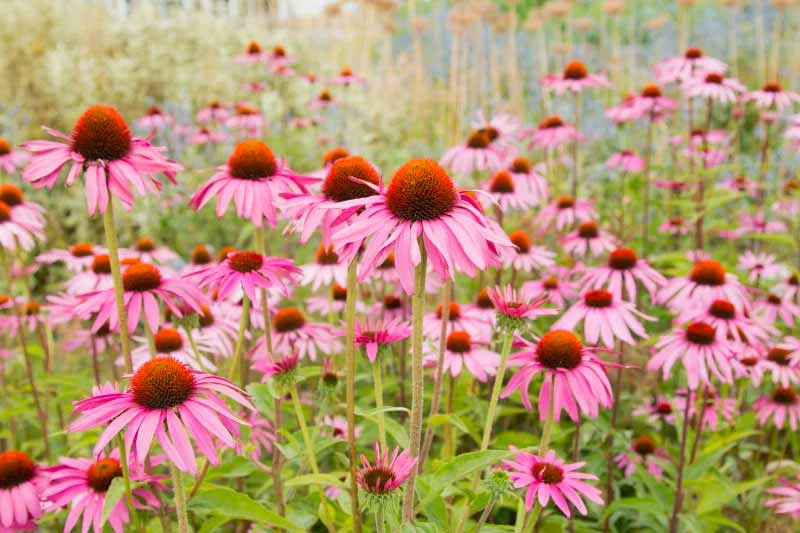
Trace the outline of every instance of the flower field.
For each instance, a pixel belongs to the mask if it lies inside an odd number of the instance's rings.
[[[792,0],[358,0],[318,2],[183,0],[7,0],[0,37],[0,286],[0,532],[228,532],[790,532],[800,530],[800,114],[800,3]]]

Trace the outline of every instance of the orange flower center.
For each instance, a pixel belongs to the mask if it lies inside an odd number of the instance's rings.
[[[0,489],[10,489],[33,479],[36,472],[35,464],[29,456],[23,452],[11,450],[0,453]]]
[[[699,345],[709,345],[713,343],[715,339],[715,335],[716,331],[714,327],[704,322],[692,322],[687,326],[686,333],[686,339],[692,343]]]
[[[643,87],[641,92],[641,96],[649,98],[658,98],[662,96],[662,92],[659,86],[655,84],[648,84]]]
[[[714,317],[726,320],[732,320],[735,316],[735,306],[729,301],[720,299],[713,301],[708,312]]]
[[[402,219],[410,221],[433,220],[452,210],[458,201],[458,196],[452,181],[445,171],[437,162],[427,159],[415,159],[405,163],[396,171],[391,181],[386,194],[387,205],[394,215]]]
[[[113,107],[98,105],[87,108],[74,125],[72,133],[72,149],[90,161],[102,160],[111,161],[123,158],[131,151],[132,138],[129,128],[120,114]]]
[[[463,331],[454,331],[447,336],[446,343],[446,347],[448,351],[456,353],[465,353],[471,351],[471,338],[469,334]]]
[[[768,360],[780,366],[788,366],[790,363],[789,353],[792,353],[788,350],[776,347],[773,347],[767,354],[767,360]]]
[[[781,92],[782,88],[780,83],[778,82],[769,82],[764,85],[762,90],[766,92],[777,93]]]
[[[489,140],[491,142],[495,141],[500,135],[500,131],[496,128],[491,126],[487,126],[478,130],[480,132],[485,134]]]
[[[155,344],[157,352],[162,353],[171,353],[180,350],[183,346],[183,341],[181,335],[177,330],[170,328],[161,328],[155,335]]]
[[[241,103],[243,104],[237,104],[235,111],[236,115],[243,116],[255,115],[259,113],[257,109],[251,106]]]
[[[348,156],[349,152],[342,147],[338,147],[326,152],[323,156],[323,164],[328,165],[332,164],[337,160]]]
[[[508,194],[512,194],[515,190],[515,184],[510,172],[502,171],[497,173],[491,178],[489,186],[491,193]]]
[[[250,40],[247,45],[246,49],[246,53],[251,55],[255,55],[261,53],[261,47],[258,42],[254,41],[255,40]]]
[[[460,319],[461,316],[460,307],[456,302],[450,302],[449,307],[449,316],[448,321],[454,321]],[[442,305],[440,304],[436,309],[436,315],[437,319],[442,320]]]
[[[276,57],[285,57],[286,53],[286,51],[284,47],[280,45],[276,45],[273,49],[272,54]]]
[[[329,91],[325,90],[319,94],[318,99],[321,101],[326,102],[330,102],[333,100],[332,96]]]
[[[247,251],[240,252],[237,252],[230,256],[229,260],[229,264],[231,268],[239,272],[244,273],[251,272],[259,269],[263,264],[263,256],[257,252]]]
[[[155,243],[152,239],[146,238],[139,238],[136,242],[134,246],[135,250],[141,252],[149,252],[154,251],[156,247]]]
[[[74,257],[87,257],[93,254],[93,247],[91,243],[85,242],[81,242],[75,244],[71,246],[69,250],[70,254]]]
[[[511,241],[517,248],[518,254],[525,254],[529,252],[531,247],[531,241],[527,233],[521,230],[517,230],[508,234],[508,236]]]
[[[110,458],[104,458],[91,465],[87,473],[87,480],[90,487],[95,491],[99,493],[105,493],[110,486],[114,478],[123,476],[121,465],[116,459]]]
[[[0,138],[0,156],[8,155],[11,151],[11,145],[8,141],[8,140],[4,138]]]
[[[688,48],[685,53],[685,58],[693,60],[701,58],[704,54],[702,50],[701,49],[692,47],[693,48]]]
[[[157,357],[146,362],[135,372],[131,384],[131,389],[134,401],[141,406],[152,409],[166,409],[180,405],[190,397],[195,389],[195,379],[190,369],[184,364],[170,357]]]
[[[488,289],[481,289],[478,294],[476,298],[476,305],[483,309],[494,309],[494,305],[490,298],[488,294]]]
[[[561,127],[565,124],[564,123],[560,116],[555,115],[546,118],[542,120],[539,124],[539,129],[549,129]]]
[[[548,368],[553,369],[563,368],[566,369],[572,369],[578,366],[582,360],[583,350],[583,345],[574,333],[564,330],[554,330],[543,335],[536,347],[536,355],[539,363]]]
[[[637,437],[633,440],[632,447],[634,451],[638,454],[642,456],[646,456],[651,454],[655,452],[656,448],[656,443],[652,438],[648,436],[643,435]]]
[[[512,173],[526,174],[530,173],[532,167],[531,163],[527,158],[523,157],[516,157],[512,162],[509,169]]]
[[[8,222],[11,218],[11,210],[9,206],[4,202],[0,201],[0,223]]]
[[[108,254],[100,254],[94,256],[91,267],[92,272],[96,274],[111,274],[110,259]]]
[[[304,315],[295,307],[287,307],[277,311],[277,312],[273,318],[273,325],[275,330],[280,333],[294,331],[303,327],[306,322]]]
[[[12,184],[4,184],[0,186],[0,201],[2,201],[12,208],[23,203],[24,197],[22,190],[18,187]]]
[[[476,130],[471,132],[467,140],[467,147],[475,149],[483,149],[488,147],[491,141],[486,133],[482,130]]]
[[[127,267],[122,275],[123,286],[125,291],[134,292],[142,292],[155,289],[161,284],[161,275],[159,271],[155,266],[145,263],[134,263]]]
[[[584,239],[593,239],[598,237],[599,233],[599,229],[597,223],[591,221],[587,221],[580,224],[577,231],[579,236]]]
[[[332,288],[332,293],[334,301],[346,301],[347,295],[347,289],[339,284],[334,284]]]
[[[190,260],[192,264],[199,265],[204,264],[208,264],[212,262],[212,258],[211,254],[208,249],[205,245],[197,245],[192,251]]]
[[[228,160],[229,171],[232,176],[239,179],[254,180],[272,176],[277,172],[277,161],[271,149],[264,143],[258,140],[248,140],[239,143],[231,154]]]
[[[693,267],[689,276],[690,280],[700,285],[715,286],[722,286],[725,282],[725,269],[719,262],[711,260],[699,260]]]
[[[568,209],[574,207],[575,201],[572,196],[560,196],[557,201],[557,205],[558,209]]]
[[[322,265],[336,265],[339,259],[338,255],[333,250],[332,244],[327,247],[321,244],[318,248],[316,254],[316,263]]]
[[[603,308],[611,306],[613,298],[611,293],[608,291],[600,289],[588,291],[584,294],[584,301],[586,305],[596,308]]]
[[[773,392],[772,396],[772,400],[776,403],[787,405],[795,405],[798,401],[798,395],[792,388],[788,387],[777,387]]]
[[[575,60],[567,64],[564,70],[563,75],[564,79],[575,80],[580,80],[586,78],[588,75],[588,71],[585,65],[581,61]]]
[[[559,284],[558,285],[558,280],[554,277],[548,277],[543,280],[543,287],[547,290],[553,290],[558,288]]]
[[[350,178],[355,178],[374,185],[379,185],[380,178],[374,167],[365,158],[358,156],[347,156],[338,159],[330,166],[327,176],[322,185],[322,192],[327,199],[337,202],[341,202],[371,196],[377,194],[375,190],[364,184]]]
[[[628,248],[617,248],[609,254],[608,266],[613,269],[618,270],[630,270],[637,264],[637,257],[634,251]]]
[[[342,69],[341,68],[340,75],[344,77],[349,77],[353,75],[353,72],[351,68],[346,67]]]
[[[393,295],[389,295],[384,298],[384,308],[388,310],[394,310],[402,308],[402,300],[398,297]]]
[[[723,80],[724,79],[722,75],[718,73],[710,73],[705,76],[705,82],[707,83],[718,84],[722,84]]]

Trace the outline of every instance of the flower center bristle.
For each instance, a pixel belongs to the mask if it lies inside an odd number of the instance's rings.
[[[304,315],[295,307],[287,307],[277,311],[277,312],[273,318],[273,324],[274,328],[277,332],[282,333],[298,330],[304,326],[306,322]]]
[[[608,291],[601,289],[587,291],[584,295],[584,303],[590,307],[601,308],[610,307],[613,299],[612,294]]]
[[[513,178],[509,172],[505,171],[502,171],[497,173],[491,178],[489,186],[490,192],[502,194],[511,194],[515,192],[515,184]]]
[[[495,307],[488,293],[488,289],[481,289],[478,294],[476,298],[476,304],[479,308],[484,309],[494,309]]]
[[[276,57],[285,57],[286,55],[286,51],[284,47],[280,45],[275,45],[277,46],[274,46],[272,51],[272,55]]]
[[[24,195],[21,189],[15,185],[11,184],[0,185],[0,200],[9,206],[14,207],[23,203]]]
[[[516,157],[512,162],[508,170],[513,173],[524,174],[530,173],[532,167],[531,163],[527,158],[523,157]]]
[[[382,494],[388,492],[388,485],[392,483],[395,479],[395,476],[391,469],[387,468],[372,467],[362,474],[362,477],[364,484],[370,492]]]
[[[781,84],[777,82],[769,82],[764,85],[762,90],[765,92],[777,93],[781,92],[782,88]]]
[[[790,356],[791,351],[783,348],[774,347],[768,351],[766,358],[770,361],[780,366],[789,366],[790,362]]]
[[[101,105],[96,105],[86,109],[74,125],[72,133],[72,149],[90,161],[102,160],[111,161],[124,158],[130,152],[132,144],[132,138],[129,128],[120,114],[112,107]]]
[[[492,142],[499,138],[500,134],[499,130],[492,126],[488,126],[477,130],[480,132],[485,134],[491,143]]]
[[[778,403],[784,405],[795,405],[798,401],[798,396],[796,392],[790,387],[778,387],[773,391],[772,398],[773,402]]]
[[[760,360],[756,357],[746,357],[738,360],[745,367],[753,367],[757,365],[759,361]]]
[[[389,295],[384,298],[384,308],[388,310],[394,310],[402,308],[402,300],[398,297],[393,295]]]
[[[405,163],[396,171],[390,183],[386,193],[386,204],[395,216],[408,221],[434,220],[451,211],[458,201],[458,195],[451,179],[443,168],[435,161],[428,159],[415,159]]]
[[[648,84],[643,87],[641,94],[642,97],[653,98],[658,98],[662,96],[662,92],[659,86],[655,84]]]
[[[471,338],[469,334],[463,331],[454,331],[447,336],[446,343],[446,347],[448,351],[456,353],[465,353],[471,351]]]
[[[330,102],[333,100],[332,96],[329,91],[325,90],[319,94],[318,99],[323,102]]]
[[[533,475],[539,479],[542,482],[549,484],[558,484],[563,480],[564,476],[563,469],[555,465],[543,462],[535,464],[532,470]]]
[[[227,259],[228,255],[235,253],[237,250],[237,248],[233,246],[224,246],[218,251],[217,258],[219,262],[221,262]]]
[[[323,156],[323,165],[326,166],[333,164],[337,160],[348,156],[349,152],[342,147],[338,147],[326,152]]]
[[[461,316],[460,307],[456,302],[450,302],[449,307],[449,316],[448,321],[454,321],[460,319]],[[436,316],[438,320],[442,320],[442,305],[440,304],[436,309]]]
[[[231,154],[228,160],[228,166],[230,174],[234,177],[240,179],[253,180],[273,176],[277,170],[277,161],[271,149],[264,143],[258,140],[249,140],[239,143]]]
[[[134,263],[127,267],[122,274],[123,287],[125,291],[142,292],[157,288],[161,282],[161,275],[159,271],[155,266],[145,263]]]
[[[580,80],[586,78],[588,75],[588,70],[584,64],[581,61],[575,60],[567,64],[564,70],[563,75],[564,78],[570,80]]]
[[[12,151],[11,149],[11,145],[8,141],[8,140],[4,138],[0,138],[0,156],[8,155]]]
[[[539,363],[548,368],[553,369],[563,368],[566,369],[572,369],[578,366],[582,360],[583,352],[583,346],[581,342],[574,333],[564,330],[554,330],[543,335],[536,347],[536,355]]]
[[[560,116],[555,115],[546,118],[542,120],[539,124],[539,129],[549,129],[556,128],[564,126],[564,122]]]
[[[41,306],[38,302],[34,301],[29,301],[24,304],[21,308],[22,313],[28,316],[33,316],[38,315],[41,310]]]
[[[0,453],[0,489],[10,489],[33,479],[36,473],[36,468],[32,459],[25,453],[18,451],[11,450]]]
[[[155,106],[150,106],[152,107],[149,107],[146,113],[149,116],[161,115],[162,111],[159,107]]]
[[[332,296],[335,301],[346,301],[347,295],[347,291],[346,287],[344,287],[338,284],[334,283],[332,287]]]
[[[632,445],[632,449],[638,454],[642,456],[646,456],[651,454],[655,452],[656,448],[656,443],[651,437],[644,435],[634,438]]]
[[[488,147],[491,142],[488,135],[482,130],[475,130],[470,133],[467,140],[467,147],[475,149],[484,149]]]
[[[686,50],[685,55],[686,59],[694,60],[699,59],[703,57],[703,52],[700,48],[691,47]]]
[[[335,253],[333,249],[333,245],[326,246],[322,244],[320,244],[317,250],[316,255],[316,263],[322,265],[334,265],[338,264],[339,258],[338,254]]]
[[[519,254],[526,254],[530,251],[532,244],[530,239],[526,232],[519,230],[515,230],[508,234],[508,236],[511,241],[516,247]]]
[[[146,238],[139,238],[136,242],[134,246],[135,250],[139,252],[149,252],[154,251],[156,247],[155,243],[152,239]]]
[[[92,272],[96,274],[111,274],[110,258],[108,254],[99,254],[94,256],[91,266]]]
[[[250,40],[247,45],[246,49],[246,53],[250,55],[255,55],[261,53],[261,47],[259,43],[254,40]]]
[[[11,218],[11,210],[9,206],[4,202],[0,201],[0,223],[8,222]]]
[[[705,346],[713,343],[715,339],[716,329],[712,326],[704,322],[701,322],[693,322],[688,325],[686,329],[686,339],[692,343]]]
[[[116,459],[110,458],[104,458],[91,465],[87,473],[87,481],[90,487],[95,491],[99,493],[105,493],[109,488],[114,478],[123,476],[121,465]]]
[[[689,276],[690,280],[700,285],[715,286],[720,286],[725,284],[726,273],[724,268],[719,262],[711,260],[699,260],[693,267]]]
[[[705,81],[706,83],[717,84],[722,84],[723,80],[724,79],[722,75],[718,73],[710,73],[705,76]]]
[[[159,353],[171,353],[180,350],[183,346],[183,341],[181,335],[177,330],[170,328],[161,328],[155,335],[155,341],[156,351]]]
[[[797,273],[792,273],[787,279],[787,283],[790,285],[796,286],[800,285],[800,278]]]
[[[391,269],[395,267],[395,260],[394,253],[390,252],[387,256],[385,260],[378,266],[378,269]]]
[[[351,68],[347,67],[341,69],[340,74],[341,76],[345,77],[349,77],[353,75],[353,72]]]
[[[215,320],[214,316],[210,309],[206,305],[201,305],[201,313],[199,313],[199,324],[201,328],[206,328],[214,324]]]
[[[726,300],[714,300],[709,309],[709,313],[714,317],[725,320],[732,320],[735,316],[735,308],[734,304]]]
[[[69,250],[70,254],[74,257],[87,257],[93,254],[93,247],[91,243],[85,242],[81,242],[75,244],[71,246]]]
[[[212,257],[210,252],[205,245],[197,245],[192,251],[190,260],[192,264],[201,265],[208,264],[212,262]]]
[[[608,266],[613,269],[618,270],[630,270],[637,264],[637,257],[634,251],[628,248],[617,248],[609,254]]]
[[[549,277],[544,279],[542,283],[544,288],[547,290],[552,290],[557,289],[559,285],[558,282],[557,278],[553,277]]]
[[[232,254],[228,259],[230,267],[238,272],[244,273],[256,271],[263,265],[263,256],[257,252],[249,251],[243,251]]]
[[[655,411],[660,415],[664,416],[668,415],[672,413],[672,409],[671,405],[667,402],[661,402],[657,404]]]
[[[371,196],[377,194],[375,190],[364,184],[353,180],[352,177],[374,185],[380,184],[380,176],[372,164],[362,157],[358,156],[348,156],[337,159],[330,167],[328,173],[322,185],[322,192],[327,199],[337,202],[341,202]]]
[[[769,304],[776,305],[781,305],[782,301],[780,297],[774,294],[770,293],[767,297],[767,301]]]
[[[593,239],[598,237],[599,233],[599,229],[597,223],[592,221],[587,221],[580,224],[577,231],[579,236],[584,239]]]
[[[184,364],[170,357],[157,357],[147,361],[136,371],[131,382],[131,389],[134,401],[141,406],[153,409],[163,409],[170,408],[180,405],[192,395],[195,389],[195,379],[190,369]]]
[[[247,104],[241,103],[236,105],[235,110],[236,115],[243,116],[256,115],[259,111],[255,108]]]
[[[574,207],[575,201],[572,196],[560,196],[557,201],[557,205],[558,209],[569,209]]]

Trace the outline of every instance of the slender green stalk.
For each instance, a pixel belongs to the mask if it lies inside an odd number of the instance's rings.
[[[533,532],[543,510],[543,507],[536,502],[534,502],[534,507],[531,511],[527,516],[525,526],[523,532],[528,533]]]
[[[383,410],[384,406],[383,399],[382,368],[382,362],[380,350],[372,367],[374,387],[375,401],[377,412],[377,418],[379,434],[379,442],[382,450],[387,450],[387,445],[385,423],[385,416]]]
[[[501,350],[500,361],[491,394],[481,442],[481,451],[488,449],[490,441],[500,393],[502,389],[505,370],[512,343],[513,335],[513,330],[509,329],[505,333]]]
[[[539,455],[544,456],[548,449],[554,418],[555,380],[555,376],[553,375],[550,382],[549,407],[543,430],[542,437],[540,442]]]
[[[234,356],[229,370],[228,379],[231,380],[235,377],[237,370],[242,364],[243,359],[242,355],[245,333],[248,326],[249,319],[250,301],[249,297],[244,293],[242,301],[242,316],[240,321],[237,339],[234,351]],[[239,377],[244,378],[244,374]]]
[[[358,499],[358,486],[356,480],[356,469],[357,465],[355,427],[355,374],[356,370],[355,351],[355,310],[357,286],[357,261],[355,257],[348,267],[347,278],[347,288],[345,309],[346,335],[345,355],[346,361],[346,401],[347,435],[350,464],[350,483],[351,513],[353,517],[353,529],[355,533],[361,533],[361,518]]]
[[[683,425],[681,435],[680,450],[678,466],[678,471],[673,508],[669,524],[669,533],[675,533],[678,531],[678,517],[682,507],[683,497],[683,488],[684,470],[686,462],[686,450],[691,402],[691,398],[687,396],[683,417]]]
[[[375,513],[376,533],[385,533],[385,508],[382,506],[377,506]]]
[[[126,371],[130,375],[133,371],[133,367],[131,355],[127,313],[124,300],[124,293],[118,253],[119,248],[114,220],[113,203],[113,197],[109,190],[109,200],[107,208],[103,216],[103,221],[106,238],[118,317],[120,343]]]
[[[144,324],[144,328],[146,336],[148,346],[150,353],[151,358],[155,358],[157,355],[157,350],[155,342],[155,338],[153,333],[147,321],[145,319]]]
[[[170,463],[170,467],[173,483],[176,513],[178,522],[178,533],[190,533],[184,488],[182,478],[182,473],[174,464]]]
[[[573,95],[574,117],[574,125],[576,132],[576,136],[573,142],[573,156],[574,172],[572,180],[571,194],[573,198],[577,198],[580,182],[581,163],[579,146],[580,142],[577,136],[580,127],[581,105],[581,92],[574,92]]]
[[[201,356],[195,340],[192,333],[191,328],[187,326],[184,329],[196,360],[200,368],[205,372],[207,372],[206,368],[202,361],[202,357]]]
[[[142,531],[142,527],[139,520],[139,517],[135,509],[130,481],[130,472],[122,434],[119,434],[117,439],[120,452],[120,465],[122,470],[125,489],[125,497],[126,505],[129,515],[131,518],[132,526],[135,531]]]
[[[423,399],[424,390],[422,353],[423,333],[423,318],[425,303],[425,282],[427,267],[427,253],[424,245],[420,242],[421,257],[420,262],[415,269],[414,292],[412,299],[412,401],[411,414],[409,419],[410,429],[409,433],[410,439],[410,456],[414,458],[419,457],[424,397]],[[414,517],[414,508],[416,472],[415,468],[409,477],[404,491],[403,508],[403,522],[408,524]]]

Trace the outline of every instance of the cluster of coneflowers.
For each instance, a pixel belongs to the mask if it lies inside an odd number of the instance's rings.
[[[242,454],[272,476],[268,499],[282,519],[290,518],[283,461],[296,461],[326,483],[311,490],[320,501],[318,518],[327,529],[360,531],[363,510],[372,512],[376,530],[416,520],[423,510],[417,480],[437,461],[476,449],[433,422],[440,412],[451,417],[458,380],[470,380],[487,409],[477,414],[482,431],[478,454],[491,448],[502,405],[518,394],[538,437],[537,446],[511,450],[494,464],[472,468],[470,494],[490,492],[476,525],[479,530],[511,488],[521,489],[520,530],[533,530],[547,512],[589,514],[586,501],[607,505],[620,494],[619,479],[641,468],[656,479],[675,471],[673,511],[667,527],[676,532],[685,496],[684,472],[697,458],[703,434],[749,410],[774,436],[769,454],[788,454],[800,417],[800,339],[789,334],[800,317],[798,278],[788,267],[753,244],[757,235],[788,232],[785,220],[800,213],[796,184],[780,188],[775,205],[768,205],[770,131],[799,96],[772,82],[751,93],[725,74],[725,64],[692,49],[655,66],[656,81],[606,113],[616,123],[640,122],[645,133],[644,158],[627,148],[608,159],[608,170],[620,178],[620,213],[616,229],[603,222],[583,183],[580,122],[583,91],[610,88],[610,81],[576,61],[543,81],[543,90],[572,97],[573,121],[552,114],[531,129],[509,114],[477,119],[464,144],[447,151],[440,161],[413,158],[385,176],[371,161],[340,148],[325,154],[324,168],[310,176],[296,172],[261,140],[261,113],[240,103],[235,112],[249,138],[234,145],[228,158],[187,201],[197,211],[212,203],[219,218],[232,210],[254,233],[248,250],[197,243],[188,259],[147,237],[120,247],[113,205],[134,210],[138,196],[156,195],[185,170],[146,138],[135,137],[116,109],[96,104],[83,112],[69,135],[46,129],[56,140],[28,140],[19,152],[0,143],[0,168],[36,188],[52,189],[61,180],[84,188],[88,215],[102,215],[106,244],[82,242],[29,257],[46,235],[45,212],[10,181],[0,188],[0,242],[8,295],[0,299],[2,333],[16,348],[3,353],[3,374],[18,352],[24,363],[43,443],[37,459],[13,448],[0,453],[0,531],[30,529],[47,513],[66,512],[64,528],[141,530],[152,514],[168,527],[174,513],[180,533],[190,531],[188,501],[204,488],[206,475],[230,454]],[[691,110],[686,133],[666,140],[674,156],[673,175],[652,182],[675,197],[693,191],[695,246],[668,278],[644,258],[653,247],[650,188],[656,132],[677,131],[680,93],[686,106],[705,106],[707,120],[695,125]],[[99,428],[91,454],[52,458],[48,401],[54,393],[36,382],[29,342],[41,337],[48,373],[56,334],[65,349],[90,357],[96,388],[57,422],[69,434]],[[743,248],[735,274],[705,252],[705,193],[712,187],[732,189],[753,200],[736,230],[720,236]],[[741,128],[741,110],[751,102],[760,110],[764,128],[760,175],[754,180],[709,173],[739,155],[729,132],[713,128],[728,117]],[[639,429],[625,448],[616,447],[624,373],[660,375],[655,403],[636,406]],[[604,492],[581,460],[581,422],[610,416]],[[27,280],[32,268],[61,264],[69,274],[60,292],[35,302]],[[319,434],[346,441],[349,474],[330,483],[316,441]],[[292,75],[292,59],[281,46],[268,53],[252,42],[239,62],[268,66],[278,76]],[[407,449],[401,449],[383,384],[387,371],[400,386],[400,404],[408,404]],[[314,262],[303,266],[266,252],[280,234],[314,247]],[[626,176],[642,178],[641,238],[630,234],[625,216]],[[799,514],[800,482],[784,481],[766,504],[783,514]],[[304,389],[311,368],[319,375],[318,394],[335,394],[341,373],[347,401],[317,406]],[[554,431],[564,412],[576,437],[572,452],[554,446]],[[656,313],[673,323],[653,341],[645,365],[639,365],[642,341],[656,331]],[[272,405],[255,406],[248,392],[260,381],[270,384]],[[671,211],[660,231],[680,237],[690,229]],[[199,112],[200,121],[227,121],[229,110],[217,104]],[[153,110],[139,123],[151,129],[178,127]],[[289,402],[303,442],[286,430],[283,410]],[[375,398],[356,398],[356,379],[369,381]],[[669,451],[665,427],[677,429],[677,455]],[[452,526],[463,532],[472,511],[464,511]],[[342,85],[361,81],[348,70],[337,79]],[[335,504],[344,490],[350,492],[347,511]],[[286,456],[287,445],[302,447],[296,457]],[[374,459],[358,454],[358,448],[374,449]],[[785,135],[794,141],[796,118]],[[121,487],[107,504],[112,485]]]

